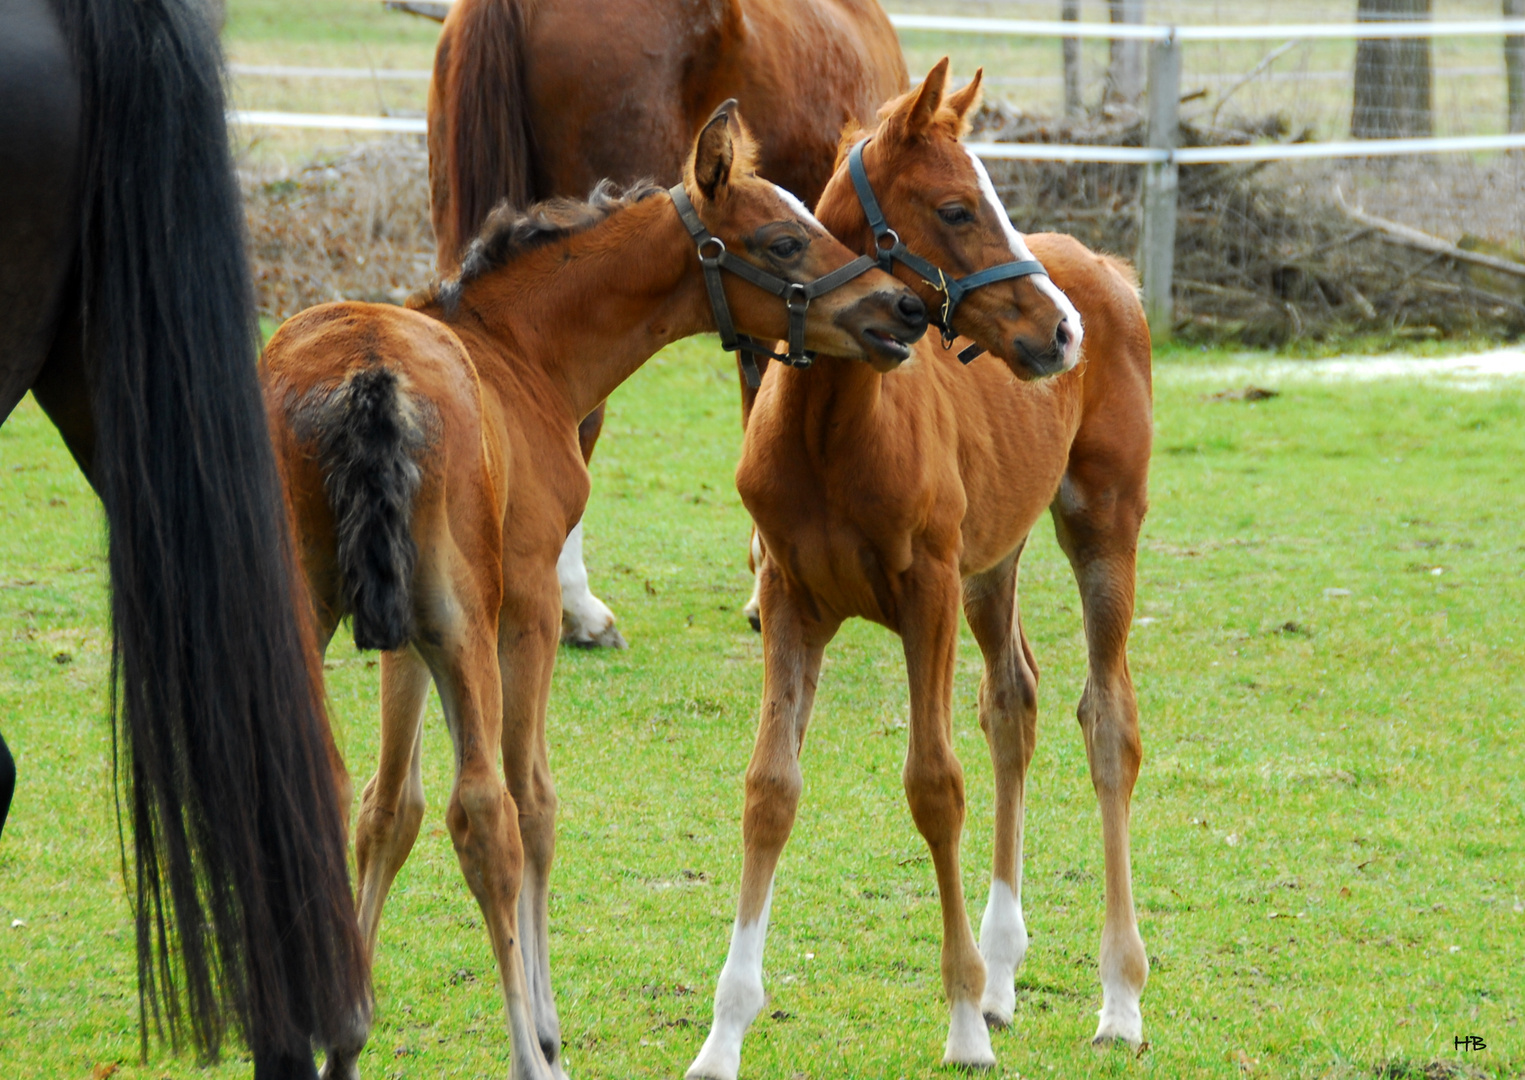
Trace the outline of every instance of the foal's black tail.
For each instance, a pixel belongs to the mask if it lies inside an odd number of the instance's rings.
[[[75,54],[82,92],[82,225],[80,257],[87,353],[97,431],[92,480],[104,503],[108,526],[114,648],[113,706],[133,835],[142,1035],[146,1052],[148,1020],[178,1044],[187,1026],[197,1051],[215,1056],[230,1023],[242,1029],[257,1060],[311,1056],[311,1041],[343,1029],[367,1003],[366,978],[346,870],[344,837],[329,763],[311,632],[294,584],[292,543],[256,379],[257,324],[244,252],[241,208],[230,159],[219,49],[197,0],[55,0]]]
[[[398,649],[412,638],[414,625],[410,592],[417,551],[410,529],[413,504],[421,482],[421,471],[414,457],[424,441],[411,405],[394,372],[378,365],[354,371],[330,399],[321,421],[320,452],[324,483],[335,525],[341,608],[352,616],[355,642],[358,648]]]

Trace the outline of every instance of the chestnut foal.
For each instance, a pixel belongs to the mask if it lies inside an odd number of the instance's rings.
[[[756,743],[746,777],[744,867],[730,951],[716,988],[713,1028],[687,1076],[733,1080],[744,1032],[763,1004],[762,957],[777,864],[795,817],[802,784],[799,760],[825,648],[846,617],[867,617],[901,634],[910,684],[909,746],[903,776],[912,817],[931,849],[943,915],[942,978],[951,1013],[944,1062],[989,1067],[995,1060],[987,1027],[1012,1023],[1015,973],[1028,947],[1021,896],[1024,779],[1035,740],[1037,669],[1017,611],[1018,562],[1028,535],[1047,506],[1080,585],[1090,672],[1078,713],[1101,811],[1106,870],[1106,910],[1100,957],[1103,1003],[1095,1039],[1140,1042],[1147,962],[1132,904],[1128,841],[1129,803],[1141,756],[1136,703],[1125,656],[1151,438],[1150,343],[1129,268],[1062,236],[1018,236],[981,165],[958,141],[979,96],[980,77],[945,99],[946,59],[915,90],[892,103],[860,151],[865,198],[856,193],[847,152],[863,138],[850,136],[817,209],[823,224],[860,251],[896,251],[895,270],[991,357],[962,367],[951,348],[926,339],[900,368],[825,356],[807,373],[771,366],[748,422],[736,483],[761,537],[760,583],[765,685]],[[978,713],[993,761],[996,790],[994,868],[977,948],[966,914],[958,854],[965,811],[962,770],[950,743],[959,603],[985,658]],[[976,288],[955,305],[910,267],[921,266],[940,284],[1038,256],[1045,268]],[[877,236],[863,205],[876,196],[884,221]]]
[[[457,756],[447,821],[464,875],[483,913],[495,953],[512,1042],[512,1076],[518,1080],[563,1076],[559,1024],[550,987],[547,911],[556,801],[547,761],[545,715],[560,623],[556,560],[589,495],[589,479],[578,444],[578,422],[664,344],[726,324],[814,349],[896,363],[926,328],[925,307],[912,291],[833,239],[796,200],[752,172],[756,149],[727,104],[702,128],[679,189],[647,188],[617,200],[598,190],[592,203],[551,202],[517,215],[508,207],[489,218],[458,274],[406,308],[342,302],[315,307],[284,323],[266,348],[262,378],[319,632],[325,648],[343,615],[352,614],[357,645],[383,649],[381,762],[365,790],[357,827],[358,910],[368,963],[374,959],[383,902],[416,837],[422,817],[421,718],[430,677],[437,684]],[[370,1018],[361,1018],[346,1045],[329,1047],[325,1076],[352,1077]],[[507,785],[493,766],[500,751]]]

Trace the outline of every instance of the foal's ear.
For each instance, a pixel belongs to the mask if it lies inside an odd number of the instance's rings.
[[[918,89],[910,94],[893,114],[892,119],[900,123],[906,136],[918,136],[930,127],[942,103],[949,69],[949,59],[946,55],[934,65]]]
[[[707,200],[713,201],[723,194],[724,189],[729,182],[736,155],[734,132],[740,127],[734,116],[736,99],[729,99],[718,107],[697,136],[692,159],[691,171],[694,183]]]
[[[983,69],[981,66],[975,73],[968,85],[948,96],[945,103],[955,112],[960,122],[960,135],[967,132],[972,113],[977,110],[982,98]]]

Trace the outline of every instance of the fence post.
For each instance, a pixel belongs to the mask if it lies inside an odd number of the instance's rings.
[[[1146,164],[1141,199],[1142,215],[1138,261],[1141,270],[1143,302],[1154,341],[1168,340],[1172,330],[1172,281],[1177,212],[1178,166],[1172,161]],[[1177,141],[1181,70],[1179,44],[1173,33],[1167,39],[1151,43],[1148,68],[1147,101],[1147,139],[1149,148],[1173,150]]]

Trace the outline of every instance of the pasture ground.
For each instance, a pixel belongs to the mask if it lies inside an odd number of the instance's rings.
[[[1525,383],[1412,378],[1360,383],[1297,379],[1259,359],[1177,352],[1157,360],[1157,439],[1132,649],[1146,753],[1132,824],[1140,925],[1154,968],[1144,1000],[1148,1048],[1139,1055],[1087,1046],[1100,996],[1094,964],[1102,912],[1098,821],[1073,711],[1084,678],[1082,636],[1072,580],[1046,521],[1037,526],[1022,575],[1026,624],[1042,669],[1040,739],[1030,785],[1025,905],[1033,935],[1013,1030],[994,1037],[1002,1076],[1399,1077],[1525,1076],[1525,851],[1525,757],[1519,737],[1525,686],[1525,546],[1520,533]],[[552,760],[562,799],[551,952],[574,1078],[678,1077],[701,1043],[739,879],[741,786],[762,677],[758,639],[744,624],[746,521],[731,481],[739,438],[733,362],[702,338],[658,356],[617,395],[595,465],[587,548],[596,590],[619,612],[630,651],[561,654],[550,709]],[[209,1070],[159,1051],[139,1066],[131,928],[118,859],[104,703],[108,659],[98,506],[39,410],[28,400],[0,435],[0,722],[19,759],[20,787],[0,852],[0,1077],[161,1078],[248,1076],[238,1057]],[[900,792],[907,700],[900,649],[885,630],[857,622],[830,648],[805,759],[805,803],[779,878],[766,969],[771,1001],[746,1045],[745,1077],[935,1077],[944,1032],[933,877]],[[490,950],[442,826],[451,755],[435,705],[425,736],[426,825],[388,905],[376,978],[380,1018],[362,1066],[367,1077],[503,1076],[509,1060]],[[979,655],[965,632],[956,687],[956,745],[969,779],[964,879],[976,921],[988,879],[991,782],[974,708]],[[359,787],[375,762],[375,660],[338,643],[327,670],[335,724]],[[1282,391],[1261,402],[1213,398],[1251,383]],[[1488,1049],[1463,1053],[1452,1040],[1475,1033]]]

